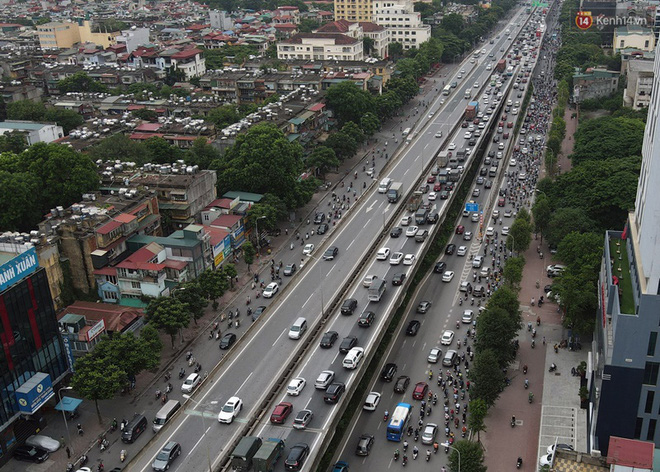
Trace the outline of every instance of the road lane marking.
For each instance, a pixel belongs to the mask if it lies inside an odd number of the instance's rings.
[[[306,301],[303,305],[302,307],[303,309],[312,298],[314,294],[315,293],[311,293],[307,300]]]
[[[238,389],[237,388],[237,393],[243,388],[253,374],[255,372],[251,372]]]
[[[272,345],[273,346],[275,346],[279,340],[286,331],[286,330],[287,329],[283,330],[281,334],[280,334]]]

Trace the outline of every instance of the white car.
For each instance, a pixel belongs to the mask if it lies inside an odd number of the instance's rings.
[[[42,435],[32,435],[25,441],[25,445],[34,447],[38,447],[44,449],[49,452],[56,452],[61,446],[60,442],[48,436]]]
[[[465,256],[467,252],[467,247],[465,246],[459,246],[457,250],[457,256]]]
[[[514,167],[518,164],[517,163],[516,159],[511,159],[509,165],[513,167]]]
[[[454,271],[445,271],[442,277],[442,281],[445,282],[451,282],[453,279],[454,275]]]
[[[520,173],[518,177],[519,180],[522,181],[526,179],[526,173]]]
[[[298,396],[304,388],[306,384],[306,380],[301,377],[297,377],[292,379],[287,388],[287,394],[293,396]]]
[[[384,248],[380,248],[378,252],[377,251],[376,259],[379,260],[387,260],[387,259],[390,254],[390,248],[386,247],[382,247]]]
[[[335,375],[333,371],[326,370],[321,372],[317,378],[314,385],[316,389],[324,390],[334,381]]]
[[[441,344],[444,345],[450,345],[452,342],[454,338],[454,332],[450,330],[445,330],[442,335],[441,340]]]
[[[264,298],[272,298],[278,291],[279,287],[277,283],[273,282],[272,282],[267,285],[262,294]]]
[[[469,132],[465,132],[464,136],[465,137],[463,138],[467,140],[472,138],[472,133],[468,131]]]
[[[414,226],[409,226],[406,230],[406,236],[409,237],[414,237],[419,229],[418,226]]]
[[[237,416],[242,409],[243,405],[242,401],[239,397],[235,396],[228,399],[218,415],[218,420],[220,423],[231,424],[236,416]]]
[[[303,255],[311,255],[314,250],[315,247],[314,244],[306,244],[303,250]]]
[[[473,86],[475,88],[479,88],[480,85],[479,82],[475,82]]]
[[[430,363],[437,363],[442,355],[442,353],[441,349],[437,348],[432,348],[429,353],[427,360]]]
[[[406,265],[411,265],[414,263],[415,259],[415,255],[413,254],[406,254],[403,260],[403,264]]]
[[[471,310],[465,310],[464,309],[463,314],[461,319],[462,323],[468,324],[473,322],[474,316],[474,312]]]
[[[400,224],[400,226],[409,226],[412,221],[412,217],[410,216],[405,216],[401,219]]]
[[[435,138],[442,138],[442,133],[443,132],[439,131],[435,133]]]
[[[485,234],[487,236],[493,236],[494,234],[494,228],[490,226],[488,227],[487,228]]]
[[[381,395],[379,392],[370,392],[367,396],[363,405],[363,409],[367,411],[375,411],[380,401]]]
[[[518,114],[518,110],[517,108],[513,108],[511,111],[512,116],[513,115],[517,115]]]
[[[363,286],[368,288],[369,287],[371,286],[374,280],[378,278],[376,275],[370,274],[371,275],[366,275],[364,279],[363,280]]]
[[[448,150],[455,150],[456,148],[456,144],[453,142],[451,142],[448,147]]]
[[[503,236],[507,236],[509,233],[509,227],[507,226],[503,226],[501,230],[501,233]]]
[[[391,266],[392,265],[396,265],[400,264],[404,257],[404,254],[400,252],[397,252],[393,253],[389,261]]]
[[[191,392],[200,384],[201,380],[201,376],[196,373],[191,373],[188,377],[183,383],[181,388],[182,392],[187,393]]]
[[[437,198],[437,193],[433,191],[428,193],[428,200],[431,201],[435,201]]]

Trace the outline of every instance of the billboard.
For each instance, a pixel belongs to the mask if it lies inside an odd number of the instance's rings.
[[[0,291],[3,291],[17,282],[35,271],[39,266],[37,255],[35,248],[32,248],[18,255],[4,264],[0,266]]]
[[[15,395],[19,410],[24,413],[33,414],[45,403],[54,396],[54,392],[49,374],[39,372],[34,375],[17,389]]]

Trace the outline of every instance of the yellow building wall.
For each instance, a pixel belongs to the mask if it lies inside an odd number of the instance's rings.
[[[105,49],[112,45],[116,44],[116,38],[121,32],[112,32],[92,33],[91,22],[85,21],[82,26],[72,22],[53,22],[38,26],[38,34],[41,48],[55,48],[67,49],[78,43],[84,43],[89,42],[100,46]]]
[[[116,44],[116,38],[121,32],[111,32],[93,33],[91,30],[91,25],[89,21],[85,21],[83,25],[79,27],[80,35],[81,42],[89,42],[103,47],[104,49]]]

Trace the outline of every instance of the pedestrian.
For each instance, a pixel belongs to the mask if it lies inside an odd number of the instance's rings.
[[[289,236],[288,235],[288,228],[285,228],[285,235]]]
[[[79,422],[77,425],[78,434],[81,436],[84,435],[84,431],[81,424]]]
[[[67,456],[67,458],[71,459],[71,451],[69,447],[67,446],[65,449]]]

